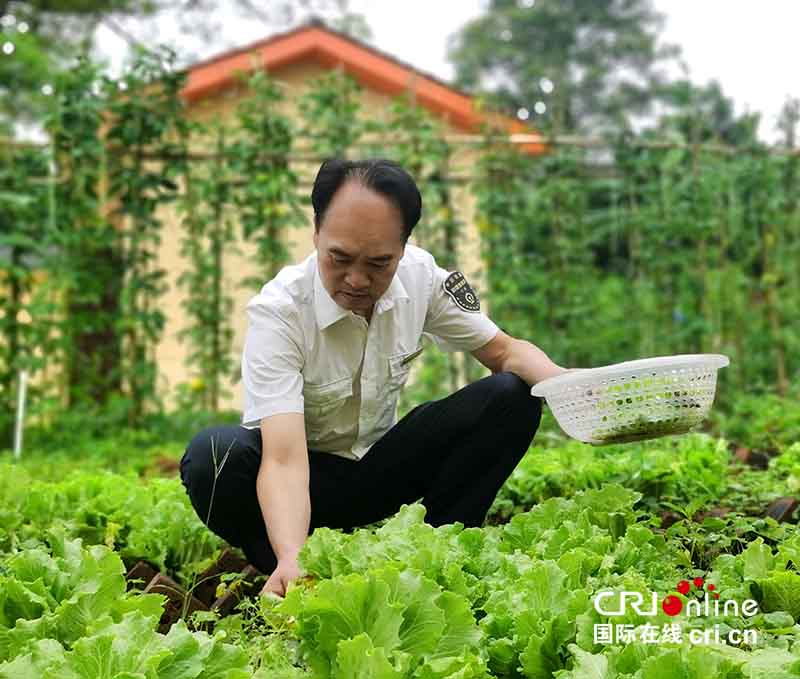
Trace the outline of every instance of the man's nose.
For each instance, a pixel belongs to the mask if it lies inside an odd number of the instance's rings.
[[[346,275],[345,281],[351,290],[357,291],[369,287],[370,283],[369,279],[365,274],[352,270]]]

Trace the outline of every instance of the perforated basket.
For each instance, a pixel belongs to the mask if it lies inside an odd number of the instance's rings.
[[[628,442],[687,432],[701,423],[707,415],[714,400],[718,369],[730,364],[727,356],[716,354],[690,354],[640,359],[597,368],[572,371],[540,382],[531,389],[531,394],[545,398],[560,427],[572,438],[597,445]]]

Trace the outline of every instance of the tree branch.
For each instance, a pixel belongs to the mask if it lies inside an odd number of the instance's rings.
[[[107,15],[101,18],[100,23],[104,25],[117,35],[123,39],[132,47],[138,47],[143,49],[147,49],[140,41],[122,27],[110,16]]]

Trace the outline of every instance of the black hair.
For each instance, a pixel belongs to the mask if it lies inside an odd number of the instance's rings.
[[[422,203],[420,193],[414,179],[399,164],[387,159],[370,159],[355,161],[340,159],[328,159],[323,162],[316,176],[311,196],[314,213],[314,225],[318,232],[332,198],[342,185],[349,180],[359,181],[362,185],[385,196],[398,208],[402,215],[403,223],[403,243],[407,241],[413,229],[420,219]]]

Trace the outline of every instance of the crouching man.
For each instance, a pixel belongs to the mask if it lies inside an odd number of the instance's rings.
[[[394,514],[402,504],[420,500],[426,508],[426,521],[435,526],[456,522],[480,527],[497,493],[528,448],[541,420],[541,400],[530,395],[532,384],[565,371],[531,343],[508,336],[481,311],[479,298],[462,274],[441,269],[427,251],[406,243],[421,215],[421,196],[413,179],[397,164],[384,160],[359,161],[329,160],[320,167],[312,191],[315,251],[300,263],[283,269],[247,304],[248,326],[242,360],[244,411],[242,425],[210,427],[194,436],[181,461],[181,476],[196,512],[212,531],[243,551],[254,565],[270,576],[263,589],[284,596],[288,583],[300,575],[296,557],[310,531],[321,526],[346,529],[371,523]],[[396,422],[396,402],[415,360],[423,350],[423,332],[445,351],[468,351],[493,373],[442,399],[420,404]]]

